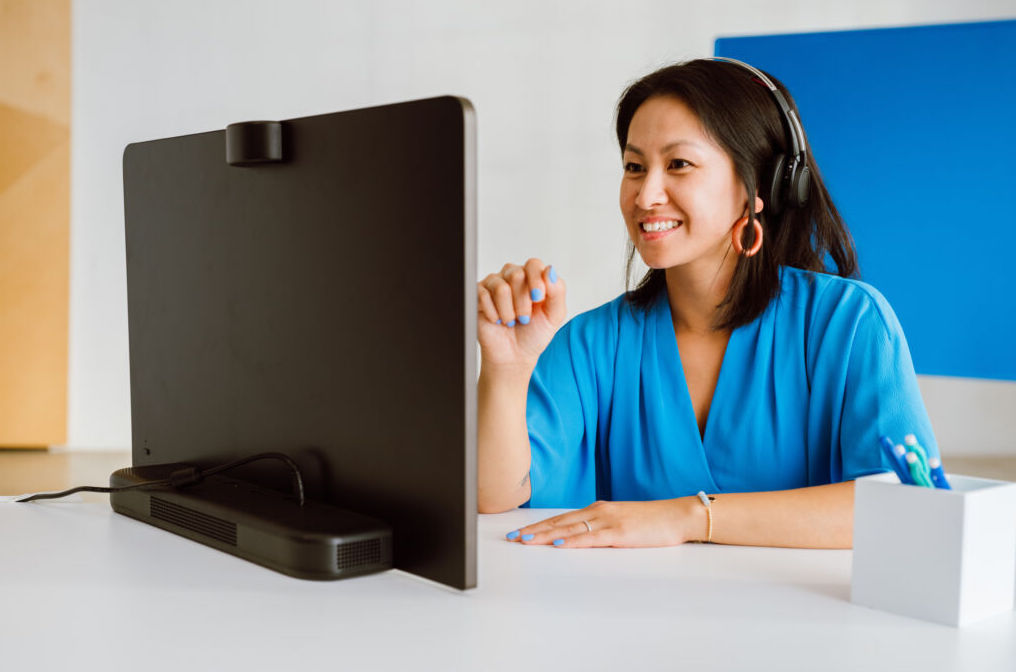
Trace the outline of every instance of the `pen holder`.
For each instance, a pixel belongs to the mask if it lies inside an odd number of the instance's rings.
[[[855,485],[852,586],[853,603],[959,627],[1013,609],[1016,572],[1016,483],[956,475],[948,476],[953,491],[900,484],[895,474],[879,474],[858,478]]]

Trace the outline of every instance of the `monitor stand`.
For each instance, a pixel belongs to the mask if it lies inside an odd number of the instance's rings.
[[[306,501],[303,505],[293,496],[222,475],[212,475],[195,484],[177,488],[169,486],[110,493],[110,502],[114,511],[291,576],[310,580],[332,580],[386,570],[392,567],[392,534],[390,526],[380,520],[320,502]],[[117,487],[165,479],[188,465],[174,463],[120,469],[110,476],[110,486]]]

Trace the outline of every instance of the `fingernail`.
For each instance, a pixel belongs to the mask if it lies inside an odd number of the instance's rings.
[[[557,279],[557,273],[555,268],[551,265],[549,272],[548,277],[551,283],[556,283]]]
[[[560,546],[564,544],[565,540],[563,539],[556,539],[553,541],[553,545],[558,546]]]
[[[502,320],[500,319],[498,319],[495,324],[500,325],[502,324]]]
[[[533,534],[526,534],[521,537],[522,541],[531,541],[536,536]]]
[[[516,323],[517,322],[513,319],[506,324],[507,327],[514,327]]]
[[[523,315],[518,317],[518,320],[520,324],[525,325],[529,324],[531,318],[527,315]]]
[[[542,301],[544,297],[544,293],[542,289],[538,288],[531,289],[531,298],[533,302],[538,302]]]
[[[513,540],[518,537],[519,537],[520,533],[519,529],[511,532],[505,535],[508,540]]]

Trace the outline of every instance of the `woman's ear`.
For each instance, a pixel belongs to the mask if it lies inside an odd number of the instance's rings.
[[[764,208],[764,203],[762,199],[757,195],[755,197],[755,213],[757,214],[762,212]]]

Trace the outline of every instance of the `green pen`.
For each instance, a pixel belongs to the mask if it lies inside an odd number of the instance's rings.
[[[915,484],[923,487],[934,488],[934,485],[930,478],[930,473],[926,464],[922,464],[916,452],[912,451],[907,451],[905,458],[909,467],[910,473]]]
[[[908,451],[916,453],[922,466],[925,470],[930,471],[930,467],[928,463],[928,455],[926,450],[920,444],[914,434],[907,434],[904,438],[904,443]]]
[[[914,451],[927,467],[928,476],[934,487],[942,489],[952,489],[946,477],[939,458],[928,456],[927,452],[918,441],[915,435],[910,434],[904,437],[904,441],[910,449]]]

